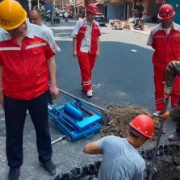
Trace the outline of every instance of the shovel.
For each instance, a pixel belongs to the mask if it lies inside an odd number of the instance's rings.
[[[148,180],[152,180],[154,168],[155,165],[157,152],[159,144],[163,129],[164,121],[164,119],[160,118],[160,120],[161,122],[159,131],[157,140],[154,153],[153,156],[152,164],[151,167],[149,176]],[[168,105],[169,98],[166,98],[165,102],[165,106],[163,111],[161,112],[164,113],[165,113],[167,109]]]

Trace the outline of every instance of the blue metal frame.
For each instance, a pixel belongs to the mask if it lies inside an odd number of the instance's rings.
[[[87,138],[91,137],[92,136],[101,129],[101,124],[100,126],[99,122],[103,121],[103,116],[97,111],[90,106],[78,100],[74,101],[70,99],[70,98],[66,96],[65,98],[69,100],[70,102],[66,104],[61,106],[56,108],[50,104],[48,104],[48,110],[49,118],[51,121],[62,133],[71,138],[71,141],[74,141],[84,137]],[[70,104],[77,109],[83,113],[83,117],[82,120],[78,120],[74,118],[71,117],[63,112],[65,105],[69,104]],[[82,105],[92,112],[94,113],[91,115],[90,115],[81,109],[80,108]]]

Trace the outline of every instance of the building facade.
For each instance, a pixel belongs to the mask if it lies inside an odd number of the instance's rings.
[[[172,5],[174,8],[176,13],[174,19],[175,22],[179,24],[180,24],[180,0],[167,0],[167,3]]]

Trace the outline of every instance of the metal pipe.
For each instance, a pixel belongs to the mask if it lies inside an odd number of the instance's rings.
[[[69,96],[75,99],[83,102],[91,106],[101,110],[104,111],[108,111],[106,109],[96,105],[92,103],[86,101],[71,94],[66,92],[66,91],[59,89],[58,88],[59,92],[60,92]]]
[[[64,134],[63,136],[51,142],[52,145],[62,140],[66,137]]]

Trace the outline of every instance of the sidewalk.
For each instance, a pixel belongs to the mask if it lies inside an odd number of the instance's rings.
[[[129,23],[131,28],[130,31],[131,31],[144,34],[149,35],[151,31],[157,24],[153,23],[144,23],[144,30],[137,30],[133,29],[133,24],[131,23]],[[121,23],[123,23],[124,26],[125,21]]]
[[[143,34],[149,35],[151,31],[151,29],[152,29],[158,24],[152,23],[144,23],[144,30],[134,30],[133,27],[133,23],[129,23],[130,27],[130,30],[124,29],[123,30],[131,31]],[[125,21],[121,21],[123,26],[125,26],[123,25],[127,22]],[[111,25],[109,24],[106,25],[109,27],[111,27]]]
[[[78,21],[74,19],[69,19],[69,21],[68,22],[64,22],[64,19],[63,21],[62,19],[60,24],[56,24],[53,26],[49,23],[51,22],[46,22],[45,24],[49,27],[54,30],[63,29],[73,29],[74,27],[74,23]],[[143,34],[149,35],[151,31],[151,29],[155,27],[158,24],[152,23],[145,23],[144,26],[144,30],[135,30],[133,29],[133,25],[134,24],[130,23],[129,24],[131,28],[130,30],[124,29],[123,30],[131,31]],[[111,27],[111,26],[109,23],[105,25],[107,25],[107,27]],[[126,22],[127,21],[122,21],[123,26]],[[71,27],[70,25],[71,23]],[[73,23],[73,27],[72,25]]]

